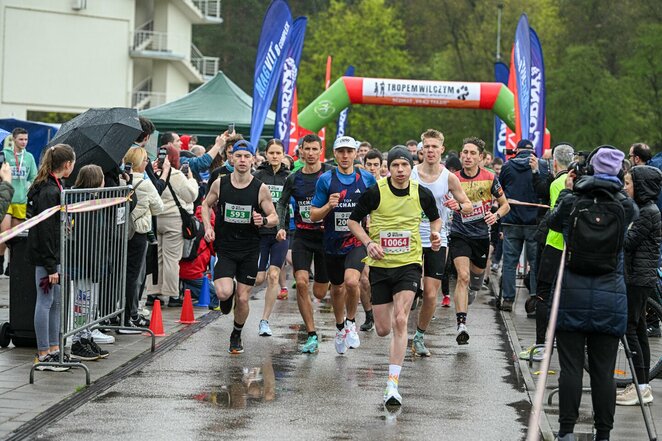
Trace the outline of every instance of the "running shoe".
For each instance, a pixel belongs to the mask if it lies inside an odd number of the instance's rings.
[[[422,336],[415,335],[413,339],[411,349],[414,355],[422,357],[430,357],[430,351],[426,347],[424,343],[424,337]]]
[[[259,325],[259,336],[272,336],[272,332],[270,328],[269,324],[267,320],[260,320]]]
[[[312,335],[314,336],[309,336],[305,344],[302,346],[301,351],[303,353],[308,353],[312,354],[317,352],[319,347],[318,338],[316,335]]]
[[[125,335],[140,334],[144,331],[141,327],[137,326],[132,320],[127,324],[125,324],[123,329],[120,329],[116,330],[117,335],[118,334]]]
[[[288,291],[287,287],[282,287],[277,297],[278,300],[287,300],[288,298]]]
[[[634,383],[630,383],[624,390],[620,392],[616,395],[616,404],[618,405],[631,406],[639,404],[639,398]],[[644,404],[651,403],[653,400],[652,392],[649,385],[643,390],[641,390],[642,399]]]
[[[532,346],[522,351],[518,355],[520,359],[525,360],[529,360],[530,358],[534,361],[538,362],[543,360],[544,356],[544,349],[545,348],[541,347]],[[531,355],[532,351],[534,353]]]
[[[345,326],[346,336],[345,340],[347,345],[350,349],[357,349],[360,345],[360,341],[359,336],[357,332],[355,322],[346,321]]]
[[[653,325],[648,326],[647,329],[647,336],[650,337],[661,337],[662,335],[661,328],[660,330],[659,323],[657,326]]]
[[[374,328],[374,319],[371,317],[367,317],[364,323],[360,326],[360,330],[365,332],[372,331]]]
[[[41,363],[59,363],[59,352],[54,354],[48,354],[42,358],[39,357],[38,354],[35,355],[34,364]],[[46,371],[61,372],[68,371],[71,367],[63,366],[48,366],[40,365],[34,368],[40,371]]]
[[[338,354],[342,354],[346,353],[347,349],[348,349],[346,339],[346,329],[340,329],[342,330],[337,330],[335,338],[335,347]]]
[[[402,406],[402,398],[398,391],[398,388],[389,381],[385,390],[384,395],[384,406]]]
[[[499,264],[497,263],[493,263],[491,266],[491,271],[495,273],[498,272],[499,268]]]
[[[137,318],[132,318],[131,321],[136,327],[145,328],[149,328],[150,324],[150,320],[149,320],[145,317],[144,316],[139,314]]]
[[[465,324],[463,323],[462,323],[457,326],[457,333],[456,340],[458,345],[464,345],[468,344],[468,341],[470,337]]]
[[[92,338],[96,344],[113,344],[115,341],[115,337],[111,335],[102,333],[99,329],[94,329],[91,334]]]
[[[450,295],[444,295],[442,300],[441,305],[442,307],[449,308],[450,306]]]
[[[468,294],[468,304],[471,305],[475,300],[477,295],[477,291],[469,289]]]
[[[505,312],[512,312],[513,306],[513,299],[502,299],[501,306],[501,310]]]
[[[244,350],[241,339],[241,334],[238,334],[232,333],[230,337],[230,345],[228,351],[231,354],[240,354],[244,352]]]

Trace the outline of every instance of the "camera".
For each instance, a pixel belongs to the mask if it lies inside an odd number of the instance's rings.
[[[568,172],[574,172],[577,178],[588,174],[588,167],[586,155],[579,151],[576,155],[577,159],[569,164],[568,168]]]
[[[505,154],[510,156],[511,155],[515,155],[516,153],[516,149],[505,148]]]
[[[4,165],[5,160],[5,156],[4,151],[0,151],[0,165],[1,167],[3,163]]]
[[[164,162],[167,156],[167,150],[165,147],[161,147],[159,150],[158,155],[158,159],[159,167],[163,167]]]
[[[128,162],[124,164],[124,168],[123,170],[125,173],[130,175],[132,171],[132,163],[130,162]]]

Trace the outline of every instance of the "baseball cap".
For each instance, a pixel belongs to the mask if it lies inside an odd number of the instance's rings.
[[[341,148],[348,148],[357,149],[357,145],[358,145],[355,139],[349,136],[341,136],[334,141],[333,149],[335,150]]]
[[[241,150],[247,151],[253,155],[255,155],[255,148],[253,147],[251,143],[245,140],[238,140],[233,146],[232,153],[234,153],[238,151],[243,151]]]

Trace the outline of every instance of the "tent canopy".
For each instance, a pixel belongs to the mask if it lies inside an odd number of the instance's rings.
[[[55,135],[60,125],[58,124],[49,124],[8,118],[6,119],[0,119],[0,128],[10,132],[15,128],[20,127],[26,129],[28,132],[28,142],[27,151],[33,155],[37,163],[39,163],[41,152],[46,145]]]
[[[252,98],[242,90],[220,70],[214,78],[178,100],[140,112],[140,115],[149,118],[160,132],[167,131],[173,131],[179,133],[213,136],[223,132],[230,123],[235,123],[236,131],[248,137],[250,131]],[[263,136],[273,136],[275,116],[273,111],[269,111],[264,125]]]

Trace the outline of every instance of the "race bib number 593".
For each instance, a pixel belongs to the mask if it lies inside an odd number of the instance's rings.
[[[247,224],[251,222],[252,205],[247,205],[225,204],[224,218],[225,222],[232,223],[243,224]]]

